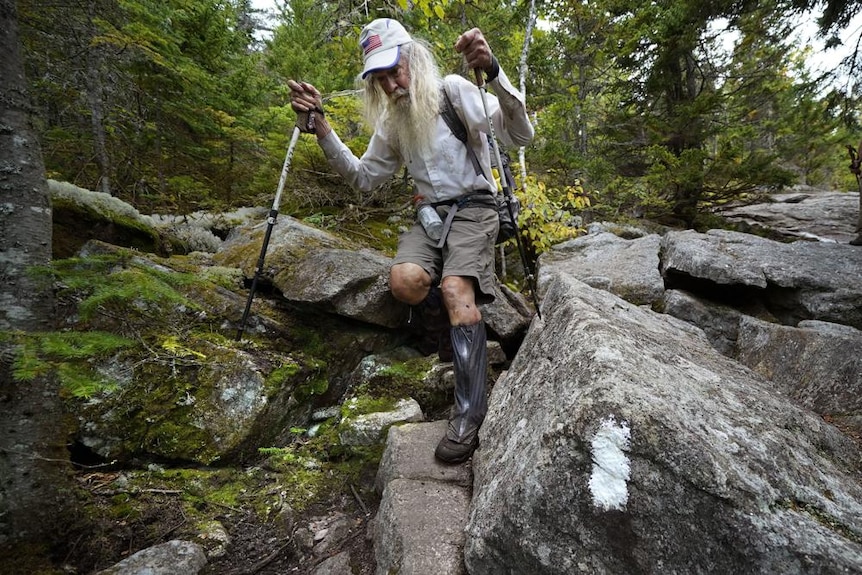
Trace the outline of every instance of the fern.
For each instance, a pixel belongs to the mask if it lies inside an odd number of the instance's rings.
[[[135,344],[132,340],[111,333],[91,331],[93,332],[52,332],[44,334],[41,343],[41,349],[45,354],[62,359],[83,359],[98,356],[104,356]]]
[[[62,292],[71,292],[83,298],[77,309],[84,320],[91,319],[101,308],[122,307],[125,313],[131,310],[146,311],[153,307],[168,305],[183,306],[193,310],[200,308],[176,289],[200,284],[203,280],[192,274],[175,272],[166,268],[159,268],[147,261],[133,256],[133,252],[123,250],[116,254],[59,260],[52,263],[51,271]]]
[[[12,375],[15,380],[21,382],[28,382],[45,375],[51,371],[53,365],[39,358],[37,347],[30,345],[21,345],[18,349],[12,365]]]
[[[171,353],[177,357],[194,357],[201,360],[206,360],[206,355],[190,348],[186,347],[181,344],[176,336],[171,336],[162,342],[162,348]]]
[[[3,340],[15,341],[15,355],[12,365],[12,376],[16,382],[29,382],[56,372],[62,390],[74,397],[87,398],[98,392],[115,389],[117,384],[97,374],[89,365],[90,360],[105,357],[136,344],[134,341],[109,333],[93,331],[79,332],[3,333]]]
[[[145,311],[153,305],[168,305],[172,304],[197,310],[199,306],[178,292],[155,273],[148,273],[138,269],[128,269],[110,274],[107,278],[103,278],[103,284],[95,287],[91,295],[82,301],[79,305],[79,309],[82,319],[90,319],[96,311],[103,307],[108,307],[112,304],[123,305],[126,310],[130,308]],[[133,306],[129,306],[127,302],[133,302]]]

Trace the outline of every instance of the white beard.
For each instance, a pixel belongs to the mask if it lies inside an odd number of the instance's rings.
[[[387,129],[401,152],[405,160],[415,155],[422,156],[426,155],[432,150],[437,119],[439,110],[420,109],[411,96],[408,90],[400,88],[390,96],[387,111]]]

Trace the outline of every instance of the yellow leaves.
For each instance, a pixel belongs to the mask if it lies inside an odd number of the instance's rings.
[[[161,343],[162,348],[176,356],[184,358],[189,357],[193,357],[197,359],[204,360],[206,359],[206,355],[197,351],[184,346],[179,342],[177,336],[170,336]]]
[[[578,236],[582,231],[578,226],[579,219],[572,213],[590,206],[590,201],[579,180],[561,190],[556,188],[549,188],[542,182],[531,176],[528,179],[526,190],[518,194],[522,204],[519,222],[522,237],[538,255],[550,249],[554,244]]]
[[[448,0],[435,1],[425,0],[421,0],[413,5],[418,7],[426,18],[430,18],[435,17],[441,20],[445,18],[445,7],[448,3]],[[408,4],[407,0],[398,0],[398,4],[401,9],[406,12],[408,9]]]
[[[565,186],[564,191],[568,204],[576,210],[583,210],[591,205],[589,197],[586,194],[580,181],[576,179],[574,185],[569,186]]]

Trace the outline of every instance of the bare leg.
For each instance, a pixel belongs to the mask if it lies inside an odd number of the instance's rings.
[[[443,279],[441,286],[444,302],[449,314],[450,322],[452,326],[476,324],[483,319],[476,304],[474,286],[472,278],[456,276],[448,276]]]

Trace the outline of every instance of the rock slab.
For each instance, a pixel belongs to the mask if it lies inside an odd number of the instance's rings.
[[[470,501],[469,479],[470,475],[469,463],[447,467],[434,459],[434,448],[445,431],[447,421],[407,424],[390,429],[386,447],[378,472],[376,486],[383,494],[374,524],[374,546],[378,575],[397,573],[401,575],[464,575],[466,571],[463,563],[464,533]]]

